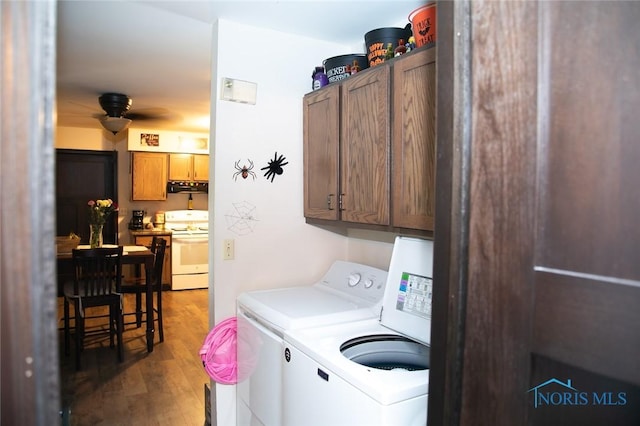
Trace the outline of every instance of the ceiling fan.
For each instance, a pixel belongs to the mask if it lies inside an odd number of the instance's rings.
[[[126,118],[125,115],[129,110],[132,104],[131,98],[126,95],[117,93],[104,93],[99,98],[99,103],[106,115],[98,117],[103,127],[114,134],[126,129],[130,124],[132,120],[130,118]]]
[[[96,115],[103,127],[115,135],[119,132],[128,128],[133,120],[155,120],[168,119],[170,114],[165,109],[159,108],[149,108],[144,111],[130,111],[132,100],[129,96],[125,94],[108,92],[99,96],[98,101],[105,114],[100,114]]]

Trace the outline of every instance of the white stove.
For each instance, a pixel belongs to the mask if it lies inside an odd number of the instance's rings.
[[[207,210],[175,210],[165,212],[165,229],[172,232],[171,250],[172,270],[172,290],[208,288],[208,240],[209,236],[208,227],[209,216]]]

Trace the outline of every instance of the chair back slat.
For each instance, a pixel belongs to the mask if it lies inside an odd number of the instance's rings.
[[[122,275],[122,262],[123,246],[113,248],[74,249],[72,253],[75,273],[74,286],[74,294],[81,297],[102,296],[120,292]]]
[[[157,247],[159,241],[164,239],[155,235],[152,238],[151,246],[150,247],[150,251],[155,254]],[[165,242],[166,244],[166,241]]]
[[[155,249],[155,257],[153,271],[153,276],[154,284],[162,285],[162,278],[163,266],[166,248],[167,241],[159,237],[156,242]]]

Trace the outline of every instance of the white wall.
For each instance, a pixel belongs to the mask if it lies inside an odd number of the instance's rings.
[[[235,260],[225,262],[220,255],[214,255],[213,264],[216,293],[215,317],[217,321],[235,315],[235,298],[240,292],[262,288],[303,285],[320,276],[334,259],[347,257],[347,238],[306,224],[303,215],[302,96],[311,90],[311,71],[324,58],[344,51],[345,47],[273,31],[256,28],[221,20],[218,24],[216,62],[212,82],[217,85],[216,98],[211,101],[216,104],[213,138],[215,164],[213,240],[214,252],[222,247],[223,239],[235,239]],[[257,103],[253,105],[218,100],[221,77],[227,77],[257,83]],[[254,220],[247,221],[252,229],[242,236],[231,227],[237,204],[247,205]],[[286,157],[283,175],[276,175],[273,182],[265,178],[262,169],[277,153]],[[255,180],[251,177],[234,179],[236,161],[247,165],[250,158],[254,163]]]

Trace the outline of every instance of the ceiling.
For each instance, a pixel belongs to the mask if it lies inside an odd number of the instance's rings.
[[[146,120],[134,120],[132,127],[207,133],[209,128],[211,24],[220,19],[348,45],[363,43],[363,34],[372,29],[385,26],[404,26],[409,13],[428,1],[375,1],[304,0],[218,1],[118,1],[98,1],[58,0],[57,57],[57,122],[59,126],[101,128],[97,117],[104,114],[98,103],[98,96],[108,92],[125,93],[133,100],[130,112],[148,116]]]

